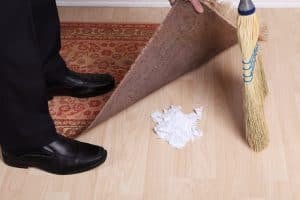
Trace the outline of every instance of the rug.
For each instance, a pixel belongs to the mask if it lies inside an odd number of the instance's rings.
[[[62,45],[61,54],[70,69],[78,72],[97,73],[111,73],[115,78],[118,85],[128,70],[157,28],[158,24],[119,24],[87,23],[63,23],[61,26],[61,33]],[[95,118],[111,95],[113,92],[100,96],[91,98],[81,99],[69,97],[55,97],[49,104],[50,113],[53,119],[58,133],[68,137],[76,137],[86,129]]]

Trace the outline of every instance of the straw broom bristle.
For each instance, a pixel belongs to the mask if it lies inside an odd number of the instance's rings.
[[[260,82],[263,93],[263,95],[264,99],[267,95],[269,91],[267,82],[265,72],[263,68],[262,57],[261,55],[257,55],[260,57],[258,57],[256,67],[257,65],[257,69],[259,80],[261,80]]]
[[[269,143],[269,139],[268,132],[265,120],[264,111],[264,102],[268,89],[262,65],[261,56],[257,56],[253,73],[251,77],[251,72],[247,71],[244,72],[246,76],[245,80],[244,95],[244,108],[245,120],[246,138],[251,148],[255,151],[260,151],[264,149]],[[243,61],[248,62],[253,55],[254,50],[257,44],[259,36],[259,23],[256,14],[254,14],[247,16],[238,16],[238,37],[243,56]]]
[[[244,89],[244,118],[246,138],[248,142],[250,147],[255,151],[260,151],[267,147],[269,142],[269,136],[267,126],[265,121],[264,106],[264,102],[265,96],[267,92],[264,81],[263,83],[262,72],[263,72],[261,63],[261,59],[259,58],[256,63],[256,68],[252,82],[250,84],[246,83]]]

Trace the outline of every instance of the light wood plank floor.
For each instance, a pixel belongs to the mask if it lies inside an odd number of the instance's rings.
[[[258,154],[251,151],[246,144],[241,128],[241,93],[240,70],[240,54],[237,46],[231,48],[197,70],[184,76],[163,88],[86,134],[80,137],[79,140],[102,145],[108,149],[109,155],[107,162],[102,166],[92,171],[78,175],[62,177],[48,174],[34,169],[26,170],[8,168],[0,161],[0,199],[5,200],[83,200],[188,200],[192,199],[223,200],[300,200],[300,68],[299,64],[300,54],[300,9],[275,10],[267,9],[260,12],[264,19],[269,24],[270,34],[269,42],[264,46],[265,66],[270,89],[270,93],[266,102],[266,113],[271,135],[271,145],[263,152]],[[172,104],[182,105],[187,113],[195,106],[202,104],[205,108],[204,120],[199,124],[205,135],[182,150],[175,150],[165,143],[158,140],[152,131],[153,124],[149,116],[151,112]],[[160,22],[169,9],[120,9],[64,8],[59,10],[63,21],[81,21]]]

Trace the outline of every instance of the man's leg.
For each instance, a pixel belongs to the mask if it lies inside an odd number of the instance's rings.
[[[45,76],[49,81],[49,79],[53,80],[57,78],[60,78],[65,75],[68,70],[64,61],[61,57],[59,53],[61,47],[60,34],[60,25],[56,2],[55,0],[31,0],[32,3],[33,19],[35,30],[41,55]]]
[[[1,91],[0,106],[1,113],[0,118],[1,127],[0,140],[1,145],[11,149],[19,149],[44,145],[51,142],[56,134],[52,119],[49,114],[47,100],[46,87],[43,75],[43,64],[38,49],[38,45],[34,28],[31,4],[30,0],[10,0],[1,2],[0,11],[0,24],[1,28],[0,35],[0,91]]]
[[[56,5],[55,0],[31,0],[33,7],[34,26],[36,31],[39,48],[41,53],[44,70],[49,96],[63,95],[77,97],[91,97],[105,93],[114,88],[114,80],[112,76],[108,74],[82,74],[73,72],[67,68],[65,63],[59,53],[61,45],[60,38],[60,27],[59,18]]]
[[[0,135],[0,144],[2,148],[2,157],[4,162],[10,166],[22,168],[35,167],[52,173],[61,174],[71,174],[86,171],[100,165],[105,161],[107,154],[104,148],[97,146],[72,140],[58,135],[56,131],[48,110],[46,83],[43,70],[44,62],[44,56],[43,51],[40,51],[40,45],[33,18],[31,0],[9,0],[1,3],[0,12],[0,25],[2,29],[0,33],[0,87],[1,91],[0,102],[0,121],[2,129]]]

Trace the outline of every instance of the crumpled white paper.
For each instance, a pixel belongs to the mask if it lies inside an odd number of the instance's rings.
[[[180,110],[183,109],[179,106],[171,106],[170,108],[162,110],[164,112],[155,112],[151,114],[152,119],[156,124],[154,128],[155,133],[162,139],[168,142],[172,146],[179,149],[184,147],[188,141],[193,140],[198,137],[203,135],[202,131],[198,129],[197,125],[198,121],[202,119],[203,107],[195,108],[193,113],[185,114]]]

